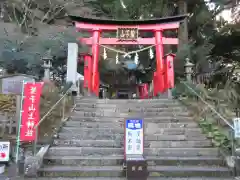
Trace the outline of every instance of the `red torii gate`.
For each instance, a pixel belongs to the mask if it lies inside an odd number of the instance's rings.
[[[86,71],[86,75],[84,74],[85,83],[85,87],[88,87],[89,91],[94,92],[98,97],[99,91],[99,73],[98,69],[99,53],[99,49],[100,45],[156,45],[156,70],[154,78],[154,96],[158,93],[163,93],[169,86],[167,81],[167,71],[164,76],[164,72],[166,71],[166,66],[164,62],[164,52],[163,45],[165,44],[178,45],[178,38],[171,38],[163,37],[163,32],[166,30],[178,30],[180,24],[186,17],[186,15],[182,15],[180,16],[176,16],[164,18],[155,19],[147,20],[139,20],[135,21],[129,20],[116,20],[94,19],[82,17],[74,16],[69,17],[75,22],[75,26],[78,31],[84,30],[88,31],[92,33],[92,37],[88,38],[78,38],[81,42],[92,46],[92,56],[86,55],[84,60],[88,67],[85,67]],[[101,31],[117,31],[117,38],[104,38],[100,37]],[[155,37],[149,38],[144,38],[138,37],[138,31],[147,31],[154,32]]]

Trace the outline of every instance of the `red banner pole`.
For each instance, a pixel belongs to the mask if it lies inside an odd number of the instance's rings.
[[[89,76],[89,63],[88,59],[89,61],[88,55],[84,55],[84,88],[87,88],[88,90]]]
[[[162,31],[160,30],[156,30],[155,33],[156,49],[156,74],[158,83],[156,84],[159,84],[156,90],[158,94],[160,91],[160,93],[164,92],[164,76],[163,72],[164,74],[163,59],[163,48],[162,35]]]
[[[92,36],[93,42],[92,49],[93,65],[93,72],[92,85],[93,91],[98,98],[99,94],[99,80],[98,69],[99,53],[99,45],[100,31],[98,30],[94,30],[93,33],[93,38]]]
[[[88,93],[92,93],[92,74],[93,66],[92,57],[90,54],[88,57],[87,55],[88,61],[88,81],[89,79],[88,86]]]
[[[144,83],[143,85],[144,99],[148,99],[150,97],[148,96],[149,94],[148,95],[149,87],[147,83]]]
[[[157,77],[157,72],[154,72],[153,75],[153,96],[157,96],[158,91],[159,87],[158,88],[159,85]]]
[[[169,89],[168,85],[169,87],[169,83],[167,82],[169,82],[168,77],[169,71],[168,73],[169,66],[167,65],[169,65],[167,60],[167,56],[165,56],[164,59],[164,92],[168,90]]]

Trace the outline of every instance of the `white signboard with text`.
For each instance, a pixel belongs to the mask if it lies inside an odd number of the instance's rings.
[[[0,162],[7,162],[9,161],[10,151],[10,142],[8,141],[0,141]]]
[[[143,120],[141,119],[127,119],[125,125],[125,155],[142,155],[143,153],[143,137],[144,139],[143,130]]]
[[[235,138],[240,138],[240,118],[235,118],[233,119],[234,125],[234,132]]]

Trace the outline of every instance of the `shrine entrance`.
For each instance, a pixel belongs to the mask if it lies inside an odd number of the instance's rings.
[[[91,32],[92,36],[88,38],[79,38],[80,42],[91,46],[92,50],[92,55],[84,55],[84,85],[88,90],[89,92],[93,93],[97,96],[99,96],[99,88],[100,84],[99,73],[99,51],[100,47],[115,51],[114,50],[106,45],[136,45],[149,46],[143,48],[138,51],[127,52],[121,51],[116,51],[126,56],[155,47],[156,55],[156,69],[153,76],[153,95],[155,96],[159,93],[163,93],[169,89],[174,87],[174,73],[173,64],[174,54],[164,55],[164,45],[178,45],[178,38],[174,37],[165,37],[164,32],[169,30],[174,31],[177,37],[177,31],[179,27],[181,22],[185,19],[185,15],[171,17],[147,20],[129,21],[108,20],[102,19],[93,19],[81,17],[73,16],[69,17],[74,21],[77,31],[86,31]],[[113,32],[114,30],[116,33],[116,38],[107,38],[101,37],[101,32]],[[154,33],[154,37],[148,38],[142,38],[141,35],[144,32],[150,32]],[[142,89],[147,88],[143,86]]]

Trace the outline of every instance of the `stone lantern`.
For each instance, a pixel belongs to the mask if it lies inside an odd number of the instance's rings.
[[[192,77],[194,64],[190,62],[190,59],[188,58],[186,58],[186,62],[184,68],[185,66],[185,72],[187,81],[192,81]]]
[[[52,58],[51,51],[49,50],[42,59],[44,63],[43,65],[44,71],[44,80],[50,80],[50,69],[52,66],[53,56]]]

